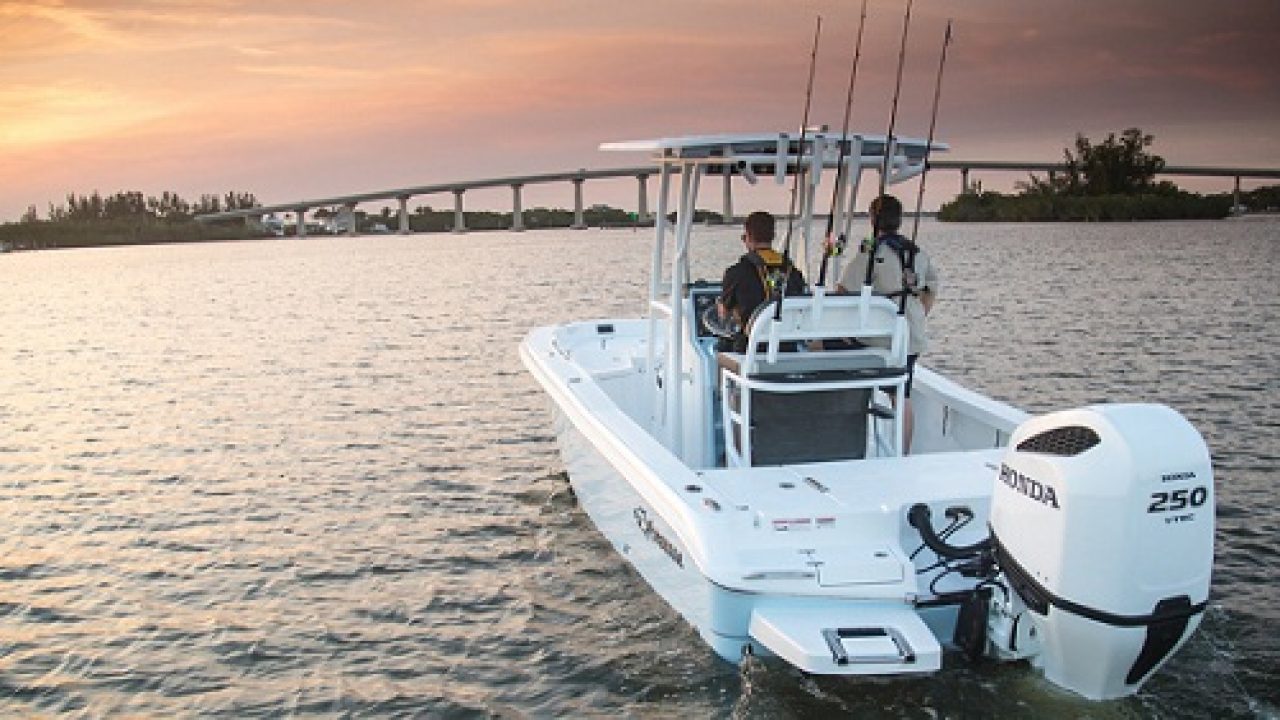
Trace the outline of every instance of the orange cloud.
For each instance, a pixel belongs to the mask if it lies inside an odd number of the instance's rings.
[[[6,18],[22,28],[22,33],[47,34],[57,37],[62,36],[64,40],[77,39],[96,45],[123,47],[129,45],[127,37],[115,31],[101,20],[100,13],[56,2],[19,2],[0,6],[0,17]]]
[[[22,85],[0,90],[0,151],[36,147],[64,141],[110,135],[123,129],[163,117],[169,113],[167,109],[131,94],[104,87],[95,87],[74,81],[47,85]]]

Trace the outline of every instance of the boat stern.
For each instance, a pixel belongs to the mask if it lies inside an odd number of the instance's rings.
[[[752,612],[749,627],[750,638],[769,651],[808,673],[835,675],[897,675],[934,672],[941,668],[942,650],[938,640],[913,607],[904,603],[873,603],[832,600],[816,603],[789,602],[779,597],[777,603],[763,604]]]

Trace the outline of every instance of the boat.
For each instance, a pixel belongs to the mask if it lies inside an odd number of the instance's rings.
[[[262,215],[260,222],[264,233],[271,236],[282,237],[285,235],[284,220],[274,212]]]
[[[1157,403],[1100,404],[1035,415],[982,395],[922,365],[915,370],[912,394],[915,419],[910,455],[904,452],[902,401],[908,328],[895,303],[870,291],[840,294],[823,287],[772,302],[743,329],[749,340],[745,353],[722,352],[712,314],[719,281],[690,278],[694,210],[701,181],[721,175],[792,191],[796,262],[809,267],[823,254],[813,212],[818,183],[835,171],[832,225],[849,234],[859,182],[866,173],[890,185],[924,173],[929,153],[949,149],[943,142],[815,131],[679,137],[605,144],[603,150],[647,152],[657,165],[659,188],[647,312],[636,318],[592,318],[531,330],[519,346],[524,364],[551,399],[556,435],[574,494],[590,520],[653,589],[725,660],[738,663],[746,655],[779,658],[808,674],[920,677],[961,658],[1027,662],[1049,682],[1093,701],[1132,695],[1193,635],[1208,602],[1214,547],[1214,481],[1209,452],[1201,434],[1177,411]],[[857,349],[822,349],[834,338],[858,338]]]

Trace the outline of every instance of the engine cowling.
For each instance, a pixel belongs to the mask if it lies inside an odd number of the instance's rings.
[[[1041,651],[1033,660],[1050,681],[1091,699],[1107,699],[1131,694],[1188,639],[1199,623],[1209,594],[1214,538],[1214,488],[1209,452],[1200,434],[1177,412],[1157,404],[1092,406],[1033,418],[1017,428],[1002,461],[993,495],[990,521],[995,555],[1003,583],[1018,594],[1036,628]]]

